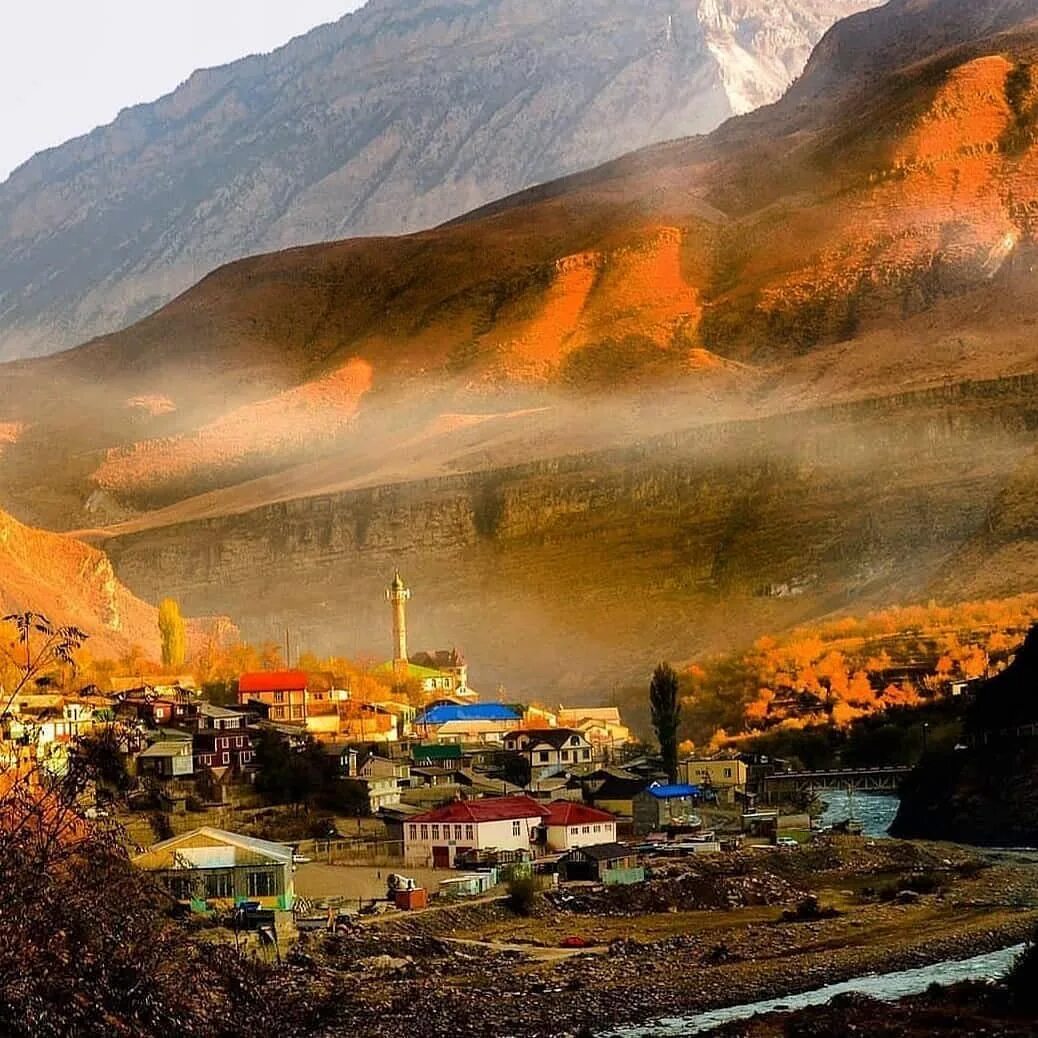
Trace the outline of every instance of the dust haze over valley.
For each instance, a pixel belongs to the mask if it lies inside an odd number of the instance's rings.
[[[228,614],[252,640],[283,635],[316,651],[382,658],[389,650],[383,585],[398,565],[416,592],[412,618],[417,649],[456,644],[467,652],[476,688],[565,698],[596,697],[643,675],[660,657],[681,661],[828,616],[901,602],[1008,595],[1034,588],[1038,363],[1035,216],[1038,211],[1038,87],[1028,71],[1038,51],[1036,3],[895,2],[838,24],[785,99],[701,137],[668,142],[489,205],[449,224],[405,237],[356,239],[257,256],[225,266],[139,324],[59,355],[0,366],[0,506],[27,524],[71,532],[106,552],[120,581],[149,602],[173,594],[191,615]],[[919,25],[942,27],[938,45]]]

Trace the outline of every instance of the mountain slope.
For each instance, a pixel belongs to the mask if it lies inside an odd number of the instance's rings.
[[[200,72],[167,98],[123,112],[114,124],[34,158],[0,186],[0,358],[54,351],[143,316],[220,264],[251,253],[351,235],[416,231],[523,187],[580,169],[653,141],[711,130],[730,115],[777,99],[803,66],[813,46],[832,22],[877,0],[653,0],[633,5],[615,0],[371,0],[367,7],[334,25],[315,30],[271,55]]]
[[[706,138],[660,145],[570,180],[526,193],[435,230],[397,239],[360,239],[273,254],[233,263],[137,326],[54,358],[0,368],[0,420],[9,440],[0,459],[9,505],[43,525],[88,526],[329,459],[310,473],[312,490],[506,464],[510,458],[587,450],[688,425],[945,382],[1035,370],[1038,354],[1030,328],[1038,310],[1029,273],[1036,245],[1032,215],[1038,205],[1037,90],[1030,69],[1036,38],[1028,23],[981,39],[960,0],[930,0],[931,17],[944,27],[963,11],[965,46],[845,91],[825,121],[793,95]],[[441,415],[521,415],[521,433],[486,445],[440,434]],[[843,22],[823,45],[841,55],[873,13]],[[586,400],[631,393],[593,423],[580,418]],[[669,409],[636,402],[668,386]],[[906,1],[883,9],[892,23],[919,3]],[[825,64],[814,61],[804,81],[829,79]],[[415,436],[424,444],[421,465],[415,466]],[[296,493],[306,493],[306,479],[297,468]],[[442,444],[438,462],[427,447]]]
[[[90,634],[88,648],[93,656],[119,656],[137,645],[154,660],[159,654],[157,609],[131,594],[117,579],[109,559],[100,551],[69,538],[24,526],[0,511],[0,615],[27,610],[42,612],[57,624],[74,624]]]
[[[288,623],[313,645],[369,653],[384,635],[381,581],[399,563],[429,598],[422,621],[429,640],[461,640],[495,682],[598,687],[646,662],[735,641],[836,611],[976,590],[991,552],[1019,560],[997,592],[1028,590],[1038,576],[1033,540],[1038,497],[1031,477],[1036,444],[1038,136],[1037,3],[991,3],[981,24],[962,0],[894,0],[871,31],[887,42],[906,16],[941,27],[935,53],[917,38],[873,56],[868,73],[815,105],[801,101],[812,84],[832,83],[865,15],[841,23],[822,44],[837,69],[818,59],[783,102],[729,123],[707,138],[667,143],[496,203],[451,224],[408,237],[346,241],[257,257],[225,267],[142,323],[59,356],[0,367],[0,484],[6,505],[40,523],[93,530],[125,580],[146,595],[176,591],[193,610],[232,612],[258,638]]]

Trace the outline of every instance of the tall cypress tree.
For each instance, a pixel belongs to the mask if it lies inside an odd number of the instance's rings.
[[[186,626],[178,604],[175,600],[167,598],[162,601],[158,608],[158,619],[162,645],[162,662],[165,667],[177,669],[183,666],[186,658],[187,648]]]
[[[650,702],[652,723],[657,736],[665,769],[671,782],[677,782],[678,734],[681,710],[678,675],[668,663],[664,662],[657,667],[653,675],[650,686]]]

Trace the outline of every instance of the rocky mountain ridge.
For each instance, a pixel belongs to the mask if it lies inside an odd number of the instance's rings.
[[[711,130],[729,116],[777,99],[802,68],[814,44],[836,19],[871,6],[876,0],[650,0],[633,5],[615,0],[372,0],[365,8],[267,55],[196,73],[180,89],[156,102],[125,110],[112,125],[34,157],[0,186],[0,359],[51,352],[143,317],[222,263],[250,254],[352,235],[399,233],[428,227],[518,189],[585,168],[644,144]]]
[[[396,563],[429,595],[423,641],[460,641],[491,678],[528,688],[605,686],[610,674],[848,610],[902,601],[1021,592],[1035,581],[1035,412],[1038,222],[1038,33],[1029,15],[1038,3],[992,2],[981,20],[964,0],[893,0],[874,33],[889,42],[907,14],[941,28],[936,52],[920,62],[926,41],[906,40],[872,57],[866,77],[809,104],[854,56],[863,17],[839,24],[787,98],[702,138],[661,144],[413,236],[339,242],[236,261],[136,326],[55,357],[0,366],[0,483],[5,504],[26,520],[82,532],[110,552],[118,574],[141,594],[179,593],[190,608],[233,612],[253,638],[287,623],[311,646],[374,652],[385,632],[380,583]]]
[[[90,635],[88,647],[93,658],[121,656],[135,647],[144,650],[152,660],[159,655],[158,609],[133,594],[119,581],[109,558],[101,551],[73,539],[23,525],[0,510],[0,615],[25,610],[41,611],[57,624],[75,624]]]

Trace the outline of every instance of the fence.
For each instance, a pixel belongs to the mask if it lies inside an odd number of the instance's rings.
[[[403,842],[399,840],[318,840],[301,842],[298,847],[298,853],[312,857],[317,861],[328,863],[347,863],[373,865],[391,865],[400,864],[403,859]]]
[[[625,868],[603,869],[600,875],[601,882],[605,885],[629,885],[645,881],[645,871],[643,867],[634,868]]]

